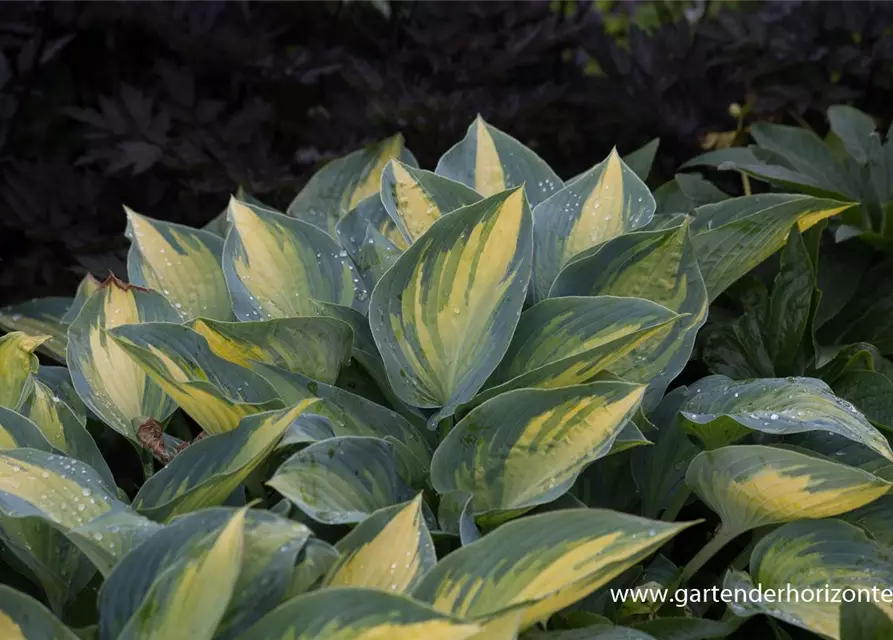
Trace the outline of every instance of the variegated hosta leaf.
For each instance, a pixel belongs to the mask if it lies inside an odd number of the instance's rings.
[[[757,543],[750,557],[750,575],[735,570],[726,575],[723,587],[729,589],[754,589],[758,583],[764,591],[793,589],[801,596],[780,598],[770,603],[753,600],[729,602],[729,606],[738,616],[764,614],[827,637],[838,639],[845,636],[839,623],[843,589],[852,589],[861,602],[872,602],[893,620],[893,604],[883,601],[879,592],[893,588],[893,551],[870,540],[858,528],[834,519],[817,522],[800,521],[790,523],[771,532]],[[813,597],[808,599],[802,594],[812,591]]]
[[[78,285],[74,298],[61,320],[63,324],[71,324],[77,317],[87,300],[102,286],[102,282],[96,279],[91,273],[87,273]]]
[[[464,184],[402,163],[394,159],[385,168],[382,175],[381,192],[380,200],[407,243],[412,244],[440,217],[457,209],[481,200],[482,196],[477,192]]]
[[[532,241],[530,212],[521,189],[496,195],[458,210],[440,219],[400,257],[374,288],[370,309],[370,325],[393,387],[400,398],[416,407],[442,407],[438,417],[450,416],[458,405],[471,399],[497,365],[506,351],[523,304],[529,279]]]
[[[400,471],[407,472],[401,474],[408,483],[421,485],[426,480],[431,456],[431,452],[425,439],[406,419],[389,409],[348,391],[311,380],[303,376],[265,365],[257,365],[253,368],[275,388],[284,403],[290,405],[312,398],[318,398],[319,402],[312,409],[313,413],[328,418],[335,436],[365,436],[383,439],[391,443],[398,460]]]
[[[696,383],[695,393],[688,400],[681,410],[687,421],[687,429],[695,434],[710,448],[725,446],[754,430],[781,435],[817,430],[832,432],[869,447],[889,460],[893,461],[893,450],[885,437],[874,427],[849,403],[835,396],[824,382],[811,378],[760,379],[746,382],[735,382],[724,376],[710,376]]]
[[[85,303],[77,318],[69,327],[67,359],[73,385],[86,406],[106,424],[133,441],[137,441],[134,421],[153,419],[163,422],[176,408],[174,401],[167,395],[107,332],[121,326],[135,323],[176,322],[180,320],[178,313],[163,296],[155,292],[125,284],[111,276]]]
[[[437,521],[442,533],[446,533],[459,537],[462,546],[467,546],[481,537],[481,533],[476,524],[473,513],[474,509],[473,495],[463,491],[455,491],[441,495],[438,507]]]
[[[134,284],[150,288],[163,293],[185,320],[198,316],[220,320],[230,320],[233,316],[232,305],[221,266],[223,243],[221,238],[210,232],[182,225],[156,220],[140,215],[125,207],[128,220],[126,234],[132,242],[127,259],[128,278]]]
[[[431,463],[431,482],[439,494],[462,490],[472,494],[475,514],[490,514],[495,520],[510,514],[501,513],[527,509],[556,499],[570,488],[581,470],[588,464],[608,453],[616,437],[638,407],[645,390],[645,386],[621,382],[596,382],[591,384],[551,389],[521,389],[500,395],[475,408],[453,428],[436,451]]]
[[[344,524],[360,522],[377,510],[406,500],[406,491],[397,473],[394,449],[390,443],[377,438],[346,436],[317,442],[296,453],[282,464],[267,484],[291,501],[314,520],[327,524]]]
[[[109,488],[114,488],[115,482],[112,474],[96,443],[82,422],[63,398],[57,396],[53,390],[38,379],[34,383],[33,391],[21,409],[21,413],[32,421],[51,445],[56,449],[87,464],[101,475]]]
[[[233,226],[225,241],[223,252],[223,270],[238,320],[257,320],[297,316],[315,315],[314,300],[364,308],[368,292],[347,254],[331,237],[315,226],[266,209],[233,200],[229,203],[229,217]]]
[[[662,305],[677,313],[689,315],[675,323],[663,339],[648,342],[635,349],[608,368],[613,373],[630,381],[650,384],[644,402],[646,410],[656,406],[668,385],[685,367],[693,349],[697,332],[706,320],[708,305],[707,293],[690,238],[686,219],[680,216],[674,219],[680,223],[660,230],[633,232],[614,239],[579,256],[560,273],[550,292],[550,297],[611,295],[644,298]]]
[[[869,536],[883,546],[893,549],[893,495],[887,494],[864,506],[841,515],[839,518],[859,527],[867,532]]]
[[[237,583],[243,556],[246,508],[237,512],[226,525],[209,535],[204,543],[161,573],[149,589],[145,599],[118,635],[118,640],[167,640],[178,636],[195,640],[211,640],[222,620]]]
[[[148,599],[153,585],[173,568],[187,564],[201,553],[236,513],[233,509],[216,508],[202,510],[176,519],[156,533],[123,559],[107,579],[99,594],[100,623],[99,638],[117,638],[124,626]],[[245,514],[244,537],[241,566],[232,597],[220,624],[217,638],[231,638],[273,608],[286,594],[296,557],[311,533],[304,525],[262,510],[250,510]],[[199,587],[210,587],[199,582]]]
[[[307,592],[328,573],[340,557],[340,554],[335,547],[321,540],[310,538],[298,555],[291,577],[290,583],[282,600],[287,600]]]
[[[392,640],[465,640],[473,637],[482,630],[479,625],[446,615],[406,597],[370,589],[352,587],[325,589],[289,600],[267,615],[238,638],[238,640],[315,640],[323,638],[334,640],[374,640],[378,638]]]
[[[869,503],[886,493],[892,484],[866,471],[789,450],[755,445],[725,447],[700,453],[691,463],[686,474],[686,483],[721,518],[724,530],[730,536],[762,526],[802,519],[819,519],[841,514]]]
[[[514,610],[522,612],[521,629],[526,628],[581,599],[650,554],[692,523],[666,523],[601,509],[569,509],[526,517],[503,525],[472,544],[451,553],[426,574],[412,595],[419,600],[431,603],[435,609],[473,620],[491,619]]]
[[[397,135],[332,161],[316,172],[287,208],[288,215],[316,226],[335,237],[335,226],[341,217],[363,200],[379,192],[383,168],[393,159],[397,158],[412,165],[417,164],[413,156],[404,146],[403,136]]]
[[[488,383],[488,387],[468,404],[475,406],[488,399],[512,389],[527,388],[554,388],[590,382],[599,374],[632,350],[648,341],[661,340],[682,317],[661,305],[642,299],[628,297],[597,296],[593,297],[569,297],[544,300],[522,313],[507,352]]]
[[[510,189],[524,185],[527,198],[531,206],[535,206],[563,186],[562,180],[555,173],[538,155],[517,140],[497,129],[478,116],[468,128],[466,136],[441,157],[435,170],[436,174],[464,184],[485,197]]]
[[[343,364],[350,359],[353,331],[349,325],[335,318],[315,317],[285,318],[254,322],[219,322],[198,318],[188,325],[206,339],[210,348],[216,355],[250,369],[256,361],[299,373],[333,385]]]
[[[738,279],[784,246],[790,231],[795,225],[802,233],[819,222],[855,205],[803,195],[783,194],[761,194],[730,199],[715,204],[705,205],[696,209],[691,231],[697,257],[711,301]]]
[[[33,299],[23,303],[0,308],[0,327],[10,332],[20,331],[31,336],[50,336],[38,346],[38,350],[60,363],[64,363],[67,343],[67,323],[62,319],[72,304],[71,298],[55,297]]]
[[[170,464],[154,475],[143,485],[133,501],[133,505],[140,513],[158,521],[165,521],[174,516],[223,503],[254,469],[262,463],[291,424],[314,404],[314,400],[305,400],[288,409],[252,415],[243,418],[235,430],[202,439],[187,448],[173,459]]]
[[[128,507],[117,507],[73,529],[67,531],[66,535],[106,578],[110,575],[117,563],[133,549],[141,544],[162,529],[161,525],[138,514]]]
[[[362,278],[370,290],[383,274],[403,252],[408,246],[394,222],[388,214],[378,194],[374,194],[360,203],[341,218],[336,227],[336,238],[356,265]]]
[[[6,407],[12,410],[17,410],[24,402],[31,393],[34,385],[34,374],[38,372],[39,363],[38,359],[34,354],[35,349],[48,340],[49,336],[33,336],[20,331],[16,331],[0,337],[0,407]]]
[[[0,585],[0,636],[6,640],[78,640],[78,636],[68,628],[38,601],[28,595],[4,585]]]
[[[37,374],[37,380],[47,386],[59,400],[64,402],[82,424],[86,424],[86,417],[87,411],[86,407],[74,388],[68,368],[59,366],[51,366],[41,365]]]
[[[562,268],[580,253],[618,236],[647,225],[652,219],[655,209],[655,201],[648,188],[621,159],[615,149],[607,158],[538,205],[533,211],[534,225],[534,272],[532,288],[534,302],[546,298],[552,285]]]
[[[410,592],[418,583],[422,576],[434,566],[437,560],[432,540],[422,514],[422,494],[418,494],[415,499],[403,505],[397,505],[379,510],[363,521],[335,545],[342,556],[329,571],[324,581],[325,588],[340,586],[365,587],[399,593]]]
[[[22,448],[28,448],[37,449],[48,452],[52,452],[52,447],[36,424],[25,416],[5,407],[0,406],[0,450],[8,450]]]
[[[184,326],[170,323],[157,322],[118,327],[109,332],[110,338],[162,388],[211,436],[235,429],[241,419],[247,415],[283,407],[273,388],[257,374],[213,353],[204,337]]]

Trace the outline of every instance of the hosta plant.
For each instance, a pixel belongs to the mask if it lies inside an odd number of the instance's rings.
[[[817,377],[742,377],[743,367],[697,380],[700,361],[688,366],[711,303],[780,249],[784,254],[768,314],[782,324],[770,352],[784,366],[796,361],[802,302],[814,294],[814,279],[793,288],[788,276],[826,220],[852,208],[853,202],[801,194],[774,194],[728,199],[687,212],[655,213],[656,202],[645,182],[657,143],[621,158],[616,152],[566,182],[526,146],[478,118],[431,172],[419,167],[398,136],[325,165],[283,213],[240,193],[210,229],[192,229],[128,211],[128,280],[86,278],[72,300],[38,300],[2,313],[8,333],[0,339],[0,559],[0,629],[10,638],[406,638],[705,638],[792,633],[844,638],[847,619],[866,621],[865,634],[889,630],[889,605],[857,610],[831,603],[691,602],[685,605],[610,593],[617,588],[729,585],[891,585],[889,492],[893,454],[885,433]],[[868,361],[878,371],[889,364],[878,349],[864,346],[832,364],[842,375]],[[37,351],[65,366],[39,364]]]

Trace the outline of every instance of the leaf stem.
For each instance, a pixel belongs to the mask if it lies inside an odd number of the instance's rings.
[[[688,498],[691,494],[691,490],[687,486],[683,486],[678,490],[671,500],[661,516],[662,520],[669,522],[675,521],[675,520]]]
[[[685,566],[682,575],[682,582],[687,581],[711,558],[723,547],[738,535],[739,531],[728,531],[721,528],[716,534]]]
[[[750,184],[749,176],[742,172],[741,174],[741,178],[744,195],[748,196],[752,195],[751,182]]]

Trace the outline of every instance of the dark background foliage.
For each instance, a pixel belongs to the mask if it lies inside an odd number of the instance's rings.
[[[745,104],[749,119],[807,121],[820,130],[827,105],[847,101],[886,121],[893,113],[893,4],[862,2],[702,4],[552,2],[262,3],[233,2],[0,3],[0,304],[51,294],[70,295],[83,272],[124,271],[123,204],[154,217],[200,226],[221,211],[236,184],[274,205],[284,207],[321,163],[400,130],[422,165],[430,168],[478,113],[538,151],[562,176],[571,176],[600,160],[615,145],[624,153],[658,136],[663,140],[652,180],[657,185],[698,150],[704,134],[736,128],[728,105]]]

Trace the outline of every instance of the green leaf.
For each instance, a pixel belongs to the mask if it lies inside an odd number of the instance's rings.
[[[757,543],[750,557],[750,575],[735,571],[728,573],[723,584],[723,588],[752,589],[759,583],[764,591],[771,589],[786,593],[787,588],[797,590],[801,596],[779,598],[773,603],[751,600],[730,602],[728,606],[738,615],[745,616],[764,614],[827,637],[841,638],[844,630],[839,625],[843,589],[854,589],[863,602],[868,598],[884,610],[888,618],[893,616],[893,605],[881,602],[880,591],[893,585],[893,558],[890,551],[871,541],[857,528],[838,520],[829,520],[818,522],[793,522],[771,532]],[[807,590],[813,591],[810,603],[801,595]],[[873,588],[878,595],[871,599]]]
[[[36,424],[26,417],[5,407],[0,407],[0,450],[10,450],[20,448],[28,448],[37,449],[48,452],[52,452],[52,447]]]
[[[845,308],[849,301],[854,297],[871,258],[860,241],[847,241],[822,248],[819,256],[817,284],[822,294],[815,322],[816,328],[820,328]]]
[[[295,454],[282,464],[267,484],[291,501],[314,520],[327,524],[343,524],[360,522],[377,510],[405,500],[405,490],[397,475],[394,448],[390,443],[377,438],[345,436],[315,443]]]
[[[548,165],[530,149],[515,139],[492,126],[478,116],[468,128],[466,136],[441,157],[435,170],[436,174],[466,185],[483,196],[488,197],[504,191],[525,185],[526,196],[531,206],[535,206],[563,186],[562,181]]]
[[[639,231],[616,238],[579,256],[561,272],[550,292],[550,297],[611,295],[643,298],[657,303],[675,312],[689,315],[674,324],[667,335],[659,341],[648,342],[630,352],[609,368],[611,372],[629,381],[649,384],[644,403],[646,409],[656,406],[668,385],[685,367],[693,349],[697,332],[707,318],[707,295],[689,235],[687,221],[679,225],[653,231]]]
[[[855,405],[871,422],[888,430],[893,430],[893,380],[881,373],[875,371],[861,370],[851,370],[838,377],[833,384],[834,393]]]
[[[888,320],[893,312],[893,261],[888,260],[875,266],[867,271],[856,288],[853,296],[838,314],[821,327],[817,336],[821,344],[844,344],[856,342],[865,342],[873,344],[884,354],[893,354],[893,324]]]
[[[429,602],[438,610],[473,620],[491,619],[511,613],[521,613],[521,629],[526,628],[588,595],[626,569],[654,552],[667,541],[693,523],[666,523],[600,509],[569,509],[527,517],[505,524],[473,543],[451,553],[425,575],[413,595],[422,602]]]
[[[235,430],[202,439],[186,448],[172,460],[170,464],[147,480],[134,499],[133,505],[141,514],[158,521],[166,521],[175,516],[203,508],[222,504],[253,470],[261,464],[293,422],[313,405],[314,400],[305,400],[291,408],[243,417]]]
[[[393,220],[389,216],[378,194],[374,194],[361,202],[353,209],[342,217],[336,227],[336,238],[355,264],[362,279],[370,290],[403,252],[408,246]]]
[[[758,527],[800,519],[817,519],[835,516],[867,504],[885,494],[891,484],[866,471],[789,450],[756,445],[729,446],[699,454],[691,463],[686,474],[686,482],[705,503],[720,516],[724,530],[729,537]]]
[[[496,195],[458,210],[440,219],[403,254],[379,282],[373,293],[370,308],[370,327],[383,359],[391,385],[402,400],[415,407],[442,408],[433,420],[451,415],[457,406],[473,397],[505,354],[523,304],[529,279],[532,241],[530,214],[522,191],[517,189]]]
[[[290,582],[282,601],[287,600],[310,590],[334,565],[340,556],[336,548],[325,542],[311,537],[302,549],[295,563]]]
[[[101,287],[103,283],[95,278],[91,273],[87,273],[78,285],[73,301],[70,301],[70,305],[62,317],[61,322],[66,325],[71,324],[77,317],[87,300]]]
[[[314,300],[364,308],[368,292],[344,250],[327,234],[311,224],[289,218],[279,213],[232,199],[229,205],[229,217],[233,226],[225,241],[223,251],[223,270],[237,320],[258,320],[296,316],[315,315]]]
[[[622,157],[623,161],[643,182],[646,181],[651,171],[654,160],[659,147],[660,142],[660,138],[654,138],[643,146]]]
[[[606,159],[536,206],[533,212],[534,226],[534,258],[533,301],[540,301],[549,295],[549,290],[562,268],[582,252],[623,234],[644,226],[651,221],[655,208],[655,201],[647,187],[613,150]]]
[[[692,227],[692,238],[699,263],[711,300],[713,300],[739,278],[784,246],[790,232],[796,226],[802,232],[823,220],[849,208],[854,204],[801,195],[779,194],[763,194],[730,199],[716,204],[702,206],[697,209]]]
[[[644,386],[621,382],[595,382],[591,384],[551,389],[521,389],[500,395],[475,408],[452,429],[436,451],[431,463],[431,482],[440,495],[455,491],[468,492],[474,496],[474,514],[500,518],[500,512],[523,510],[555,500],[568,490],[584,467],[609,452],[616,438],[638,407],[644,392]]]
[[[315,640],[319,638],[386,638],[390,640],[462,640],[474,637],[481,629],[479,625],[446,615],[406,597],[363,588],[352,587],[326,589],[289,600],[267,615],[242,635],[238,640]]]
[[[62,318],[73,302],[70,298],[56,297],[34,299],[14,305],[0,308],[0,327],[10,332],[20,331],[30,336],[50,336],[38,346],[40,351],[60,363],[64,363],[67,344],[67,326]]]
[[[106,424],[132,441],[138,443],[134,421],[153,419],[163,422],[176,408],[174,402],[156,381],[147,374],[108,333],[118,327],[136,323],[179,322],[179,315],[166,299],[158,293],[123,283],[111,276],[85,303],[79,315],[69,327],[67,359],[73,385],[86,406]]]
[[[887,494],[864,506],[841,515],[839,518],[862,529],[881,546],[893,549],[893,495]]]
[[[127,260],[128,277],[132,284],[153,289],[164,294],[185,320],[198,316],[226,321],[233,317],[232,305],[221,266],[223,240],[212,233],[182,225],[155,220],[138,214],[125,207],[128,221],[126,235],[132,240]]]
[[[693,209],[706,204],[710,204],[727,200],[730,196],[718,188],[712,183],[705,179],[700,174],[688,173],[677,173],[675,179],[681,192],[687,199],[691,201]]]
[[[118,562],[134,549],[162,529],[162,525],[154,522],[138,514],[129,508],[117,507],[73,529],[66,531],[66,535],[93,564],[105,578],[109,576]]]
[[[35,349],[47,340],[49,336],[31,336],[19,330],[0,337],[0,407],[6,407],[12,410],[18,410],[32,392],[34,384],[34,374],[38,372],[39,363],[38,358],[34,354]]]
[[[610,624],[598,624],[572,629],[545,631],[532,631],[523,635],[523,640],[656,640],[655,637],[644,632],[626,627],[614,626]]]
[[[70,409],[82,424],[86,424],[86,407],[74,388],[68,368],[59,366],[51,366],[43,365],[38,369],[37,380],[51,390],[54,395]]]
[[[331,384],[337,379],[340,368],[350,357],[353,334],[351,327],[346,323],[331,317],[301,317],[252,322],[221,322],[199,318],[187,325],[205,338],[211,350],[220,357],[250,369],[256,361],[291,371]]]
[[[37,600],[23,593],[4,585],[0,585],[0,636],[7,640],[78,640],[77,636],[70,630]]]
[[[765,328],[767,347],[774,363],[775,371],[783,375],[791,372],[807,328],[810,313],[811,301],[816,285],[815,271],[800,233],[792,228],[787,243],[781,251],[781,265],[771,294]]]
[[[856,602],[842,603],[840,610],[840,617],[839,626],[841,633],[841,640],[882,640],[893,637],[893,619],[878,605],[871,602]]]
[[[875,152],[873,148],[872,139],[876,146],[880,148],[880,137],[876,132],[875,124],[872,118],[857,109],[844,105],[835,105],[828,108],[828,118],[831,129],[841,140],[848,154],[860,165],[865,165]]]
[[[235,429],[241,419],[248,415],[282,407],[274,389],[260,376],[213,353],[204,337],[184,326],[162,322],[155,322],[117,327],[108,333],[115,343],[162,388],[211,436]]]
[[[385,168],[382,174],[381,193],[381,201],[389,216],[395,223],[407,244],[413,244],[438,219],[448,213],[481,200],[482,196],[462,183],[393,160]]]
[[[701,618],[681,617],[673,617],[657,618],[634,624],[634,628],[640,632],[647,632],[658,640],[705,640],[730,637],[742,623],[743,619],[732,616],[728,616],[720,621]]]
[[[366,198],[379,192],[382,172],[384,168],[392,159],[397,158],[408,164],[416,165],[415,160],[405,147],[403,137],[399,134],[330,162],[315,173],[289,206],[287,212],[289,216],[314,225],[334,237],[336,224],[342,216]]]

